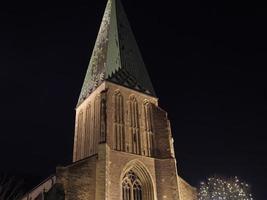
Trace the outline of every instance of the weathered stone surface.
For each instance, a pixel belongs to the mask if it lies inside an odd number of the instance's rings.
[[[62,184],[64,189],[65,196],[65,200],[80,200],[95,199],[96,191],[96,170],[97,156],[92,156],[90,158],[76,162],[69,166],[65,167],[58,167],[57,170],[57,183]]]
[[[178,200],[197,200],[197,192],[196,188],[193,187],[180,177],[178,177],[179,187],[180,195],[180,199]]]
[[[66,190],[66,199],[71,199],[76,195],[78,200],[82,200],[88,198],[83,190],[79,186],[84,187],[87,183],[84,178],[89,178],[84,166],[91,166],[96,169],[90,169],[95,172],[89,174],[95,178],[90,180],[95,182],[86,193],[92,193],[91,188],[95,190],[95,199],[100,199],[117,200],[122,199],[122,179],[127,170],[135,170],[135,173],[139,173],[144,176],[143,181],[147,183],[150,197],[149,199],[166,200],[195,200],[195,189],[184,181],[181,181],[177,174],[176,161],[173,151],[173,141],[171,133],[170,123],[167,116],[167,113],[158,106],[158,99],[152,96],[106,81],[77,108],[77,112],[80,112],[88,106],[88,104],[92,104],[98,96],[104,95],[105,99],[105,105],[101,107],[107,109],[103,112],[105,115],[105,124],[101,126],[105,127],[105,142],[99,139],[95,144],[96,151],[95,156],[89,158],[75,163],[71,166],[66,168],[61,177],[62,180],[72,180],[70,181],[62,181],[69,184],[63,184],[65,188],[70,188],[76,192]],[[124,104],[119,104],[124,107],[119,109],[124,113],[120,116],[124,116],[123,124],[125,136],[123,140],[125,149],[116,150],[116,133],[114,128],[115,116],[115,109],[119,108],[115,106],[114,95],[119,93]],[[140,142],[141,151],[138,153],[133,151],[133,137],[131,129],[131,108],[128,106],[133,96],[138,106],[138,113],[137,118],[139,126]],[[147,155],[147,119],[145,115],[144,105],[149,102],[151,105],[151,119],[152,127],[151,132],[154,138],[153,149],[153,154]],[[93,131],[97,138],[101,138],[101,133],[98,129]],[[83,121],[84,126],[91,121]],[[84,146],[84,148],[92,148],[89,146]]]

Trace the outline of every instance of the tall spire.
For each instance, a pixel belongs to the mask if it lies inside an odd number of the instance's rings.
[[[155,93],[140,52],[132,31],[120,0],[108,0],[108,1],[97,38],[90,61],[80,95],[78,105],[82,103],[104,80],[106,80],[143,92],[150,95],[155,96]]]

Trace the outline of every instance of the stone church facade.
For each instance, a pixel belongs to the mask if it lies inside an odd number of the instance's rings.
[[[178,176],[170,124],[166,111],[160,108],[151,82],[123,8],[119,0],[108,0],[107,5],[92,55],[83,85],[76,109],[75,134],[73,152],[73,163],[65,167],[58,167],[55,175],[50,177],[22,198],[24,200],[57,200],[61,199],[68,200],[196,200],[196,189]]]

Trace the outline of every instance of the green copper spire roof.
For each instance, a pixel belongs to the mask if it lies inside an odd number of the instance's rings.
[[[122,5],[119,0],[108,0],[108,1],[97,38],[93,51],[86,75],[79,98],[78,105],[84,101],[103,81],[108,80],[115,83],[155,96],[154,90],[141,55]]]

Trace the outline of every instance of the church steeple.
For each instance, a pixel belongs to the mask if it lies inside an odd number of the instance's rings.
[[[75,130],[73,152],[73,163],[67,166],[57,168],[56,175],[48,179],[25,196],[22,200],[35,199],[95,200],[193,200],[197,199],[196,190],[178,176],[174,151],[170,122],[167,116],[167,112],[160,108],[149,77],[122,6],[119,0],[108,0],[108,2],[100,29],[76,109]]]
[[[107,80],[150,95],[155,97],[155,93],[144,63],[134,36],[120,0],[108,0],[104,15],[90,61],[79,98],[78,105],[80,105],[103,81]]]

